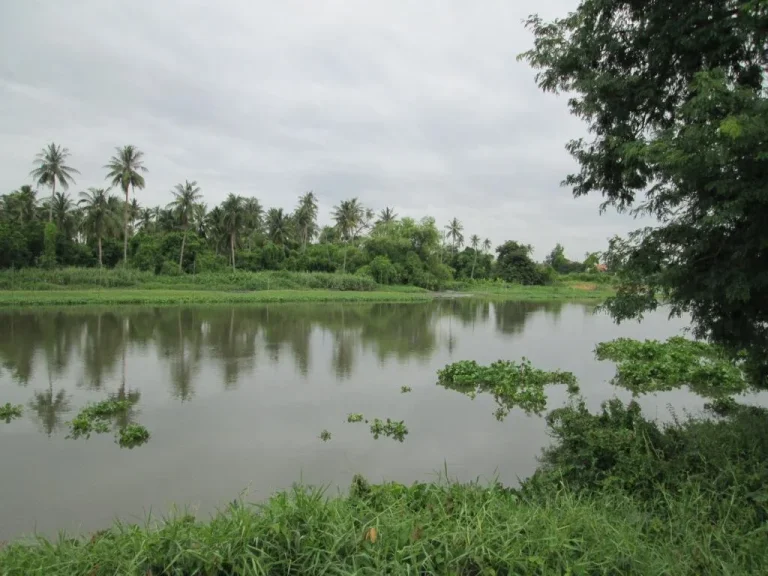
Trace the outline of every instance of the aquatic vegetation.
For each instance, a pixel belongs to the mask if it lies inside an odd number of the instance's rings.
[[[11,405],[9,402],[4,405],[0,405],[0,420],[3,420],[7,423],[14,419],[21,417],[23,413],[23,405]]]
[[[320,434],[319,437],[323,442],[328,442],[331,438],[331,433],[327,430],[324,429]]]
[[[350,423],[355,423],[362,422],[364,418],[363,414],[359,413],[350,413],[347,418],[347,422]]]
[[[388,417],[385,422],[378,418],[375,418],[370,426],[371,433],[376,440],[381,436],[391,437],[400,442],[404,442],[404,437],[409,433],[404,421],[393,421]]]
[[[549,371],[534,368],[526,358],[522,358],[520,363],[499,360],[487,366],[481,366],[477,362],[469,360],[455,362],[438,371],[438,385],[460,392],[472,398],[479,393],[491,393],[499,407],[494,414],[499,421],[503,420],[513,408],[518,407],[529,413],[541,413],[546,407],[547,398],[543,388],[547,385],[556,384],[566,384],[570,393],[577,393],[578,387],[576,378],[572,373],[557,370]]]
[[[106,418],[123,413],[129,409],[135,402],[128,399],[109,399],[88,405],[80,411],[79,415],[88,418]]]
[[[133,448],[147,442],[150,437],[149,431],[142,425],[132,423],[119,430],[118,435],[118,442],[121,447]]]
[[[594,353],[599,360],[615,361],[617,370],[612,382],[637,394],[671,390],[685,385],[698,394],[709,397],[728,396],[742,392],[747,389],[747,380],[738,362],[734,361],[721,349],[708,343],[690,340],[680,337],[673,337],[664,342],[653,340],[640,341],[623,338],[598,344]]]
[[[412,389],[410,386],[403,385],[400,389],[401,393],[408,393],[412,391]]]

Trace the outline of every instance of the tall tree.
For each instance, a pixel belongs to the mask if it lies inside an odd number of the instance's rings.
[[[103,267],[103,259],[102,240],[107,233],[112,229],[117,226],[117,219],[114,209],[114,202],[109,201],[115,197],[109,197],[108,190],[97,188],[89,188],[87,192],[80,192],[81,199],[78,203],[83,207],[84,213],[83,225],[87,233],[93,235],[97,241],[99,267]]]
[[[267,213],[266,221],[267,235],[272,243],[276,245],[285,247],[290,235],[290,218],[284,212],[283,208],[270,208]]]
[[[311,190],[301,196],[295,212],[294,218],[300,237],[302,249],[306,250],[307,243],[316,235],[318,230],[317,223],[318,206],[316,197]]]
[[[179,260],[179,272],[183,271],[183,259],[187,235],[194,213],[194,208],[201,197],[200,188],[195,181],[185,181],[185,184],[177,184],[172,191],[173,199],[168,208],[172,210],[178,219],[183,230],[182,242]]]
[[[145,185],[145,180],[142,174],[148,172],[143,163],[143,152],[131,144],[116,148],[116,153],[105,167],[108,171],[107,179],[111,181],[111,186],[119,186],[125,195],[125,202],[123,215],[124,239],[123,264],[127,266],[128,227],[129,217],[129,191],[135,192],[136,188],[143,189]]]
[[[245,219],[244,200],[241,196],[237,196],[230,193],[221,206],[221,225],[229,240],[231,257],[231,263],[233,271],[236,269],[235,264],[235,247],[237,243],[237,238],[244,225]]]
[[[628,2],[624,0],[582,0],[575,12],[549,23],[534,15],[527,22],[535,37],[533,49],[520,56],[537,69],[537,82],[544,91],[568,92],[570,112],[586,121],[593,139],[571,141],[566,147],[580,164],[580,171],[564,179],[576,196],[599,192],[606,200],[603,205],[655,216],[658,224],[637,231],[625,239],[614,239],[604,261],[617,273],[620,284],[616,295],[606,306],[617,320],[636,317],[666,301],[674,313],[690,313],[695,335],[748,353],[753,367],[768,373],[768,181],[768,105],[766,95],[768,60],[768,4],[763,0],[667,0],[663,2]]]
[[[35,160],[36,168],[31,171],[30,175],[36,180],[37,185],[51,186],[51,200],[49,206],[49,222],[53,222],[53,204],[55,196],[57,181],[63,190],[67,191],[69,184],[75,182],[74,178],[71,174],[79,174],[79,171],[74,168],[67,165],[66,163],[71,154],[67,148],[59,146],[54,143],[51,143],[35,156]]]
[[[376,224],[383,225],[385,226],[396,221],[398,215],[394,212],[394,208],[386,207],[379,212],[378,217]]]
[[[483,242],[482,247],[484,252],[490,252],[492,245],[490,238],[486,238]]]
[[[347,244],[344,251],[343,268],[344,273],[346,270],[347,248],[349,243],[361,230],[365,223],[366,217],[366,210],[359,202],[357,198],[353,198],[350,200],[343,200],[339,205],[334,207],[332,215],[343,241]]]
[[[452,239],[452,243],[454,250],[463,245],[464,241],[463,230],[463,226],[461,222],[455,217],[446,227],[447,237]]]
[[[52,201],[52,206],[51,210],[53,215],[53,221],[56,225],[59,231],[67,238],[71,239],[75,233],[75,226],[74,211],[75,207],[69,195],[57,192]]]
[[[480,245],[480,239],[478,235],[474,234],[470,237],[470,245],[474,252],[473,256],[473,260],[471,272],[471,280],[474,276],[474,272],[477,260],[477,257]]]
[[[245,233],[248,237],[249,249],[251,251],[253,239],[262,232],[263,218],[263,208],[256,197],[251,197],[244,200],[243,208],[245,213],[245,218],[244,223]]]

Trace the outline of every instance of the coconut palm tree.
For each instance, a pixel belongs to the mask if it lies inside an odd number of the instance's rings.
[[[258,199],[253,197],[251,197],[244,200],[245,222],[244,221],[245,232],[248,237],[248,247],[251,251],[253,239],[262,232],[263,209]]]
[[[221,223],[222,229],[229,238],[232,269],[235,270],[235,248],[237,241],[237,236],[241,231],[245,222],[244,198],[230,193],[226,200],[221,204]]]
[[[480,239],[478,235],[474,234],[470,238],[470,245],[474,252],[471,273],[471,278],[472,280],[474,275],[474,271],[476,264],[478,251],[480,244]]]
[[[445,228],[447,232],[447,237],[452,238],[452,243],[454,250],[463,245],[464,241],[463,230],[463,226],[459,220],[455,217]]]
[[[79,203],[83,208],[84,216],[83,225],[87,233],[92,234],[97,239],[99,266],[102,267],[102,240],[104,236],[117,227],[118,223],[115,211],[116,207],[116,197],[108,195],[108,189],[98,188],[89,188],[87,192],[80,192],[81,199]]]
[[[172,192],[174,199],[168,206],[175,214],[179,221],[183,229],[182,245],[181,246],[179,264],[179,272],[182,272],[183,260],[185,246],[187,234],[194,215],[194,209],[198,201],[202,196],[196,181],[185,181],[185,185],[177,184]]]
[[[318,208],[317,199],[313,192],[309,191],[302,195],[294,215],[294,219],[297,227],[304,252],[308,243],[318,232],[317,219]]]
[[[108,170],[107,179],[111,181],[111,186],[119,186],[125,195],[125,201],[123,217],[124,246],[123,265],[127,264],[128,229],[129,215],[129,190],[135,194],[135,188],[143,189],[145,185],[145,180],[142,174],[148,172],[147,168],[143,165],[143,152],[131,144],[115,149],[116,153],[104,167]]]
[[[37,185],[51,186],[51,201],[49,205],[49,222],[53,222],[53,204],[55,196],[57,181],[63,190],[67,190],[70,183],[74,184],[75,180],[72,174],[81,174],[74,168],[66,165],[66,161],[72,155],[67,148],[59,146],[54,143],[51,143],[35,156],[35,160],[36,168],[29,173],[35,180]]]
[[[197,235],[203,238],[207,238],[207,205],[204,203],[199,203],[194,206],[193,213],[193,221]]]
[[[394,212],[394,208],[386,207],[380,211],[378,217],[376,224],[381,225],[386,225],[392,223],[396,221],[398,215]]]
[[[140,231],[144,233],[149,233],[153,230],[154,226],[154,210],[150,208],[145,208],[141,210],[138,218]]]
[[[332,216],[336,223],[336,226],[342,239],[347,245],[344,252],[343,272],[346,271],[347,248],[349,243],[356,235],[360,230],[363,225],[367,213],[356,197],[349,200],[343,200],[339,205],[334,207]]]
[[[286,242],[290,239],[290,217],[284,213],[283,208],[270,208],[267,214],[266,220],[267,234],[270,240],[276,245],[285,247]]]
[[[491,248],[492,248],[492,244],[490,239],[486,238],[483,242],[482,247],[483,251],[486,253],[490,252]]]
[[[30,185],[23,185],[16,191],[4,197],[4,212],[7,218],[21,225],[30,223],[38,218],[38,202],[36,192]]]

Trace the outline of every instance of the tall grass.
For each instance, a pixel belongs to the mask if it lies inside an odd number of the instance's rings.
[[[323,574],[450,574],[463,575],[500,574],[617,574],[626,575],[667,574],[685,575],[761,573],[768,568],[768,549],[764,545],[764,534],[734,535],[727,527],[703,522],[692,494],[671,497],[665,522],[654,522],[642,507],[625,495],[609,494],[599,498],[582,498],[565,491],[554,492],[545,500],[531,501],[502,488],[452,484],[431,484],[370,486],[357,477],[349,496],[327,499],[320,490],[299,487],[275,495],[265,505],[253,506],[236,502],[210,520],[201,522],[190,516],[175,516],[155,525],[137,526],[119,524],[86,540],[62,537],[56,542],[14,543],[0,553],[0,565],[5,574],[86,575],[198,574],[202,575]]]
[[[374,291],[379,286],[370,278],[351,274],[305,273],[282,271],[249,272],[245,271],[206,273],[194,275],[156,275],[150,272],[118,268],[114,269],[68,268],[48,270],[36,268],[27,268],[19,270],[0,270],[0,290],[37,290],[99,288],[187,289],[204,290],[241,290],[246,291],[316,289],[350,291]]]

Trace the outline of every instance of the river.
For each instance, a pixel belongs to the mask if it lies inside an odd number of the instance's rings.
[[[590,408],[615,395],[630,397],[610,384],[613,366],[593,360],[594,344],[621,336],[663,339],[680,333],[687,323],[661,311],[648,315],[642,323],[614,324],[606,315],[594,314],[592,305],[570,303],[490,302],[467,298],[408,304],[283,304],[264,306],[151,307],[100,309],[79,308],[0,312],[0,402],[25,405],[23,417],[0,425],[0,541],[36,531],[49,536],[60,530],[82,532],[105,528],[116,518],[142,523],[148,514],[163,515],[176,503],[205,515],[244,493],[249,500],[259,500],[298,481],[327,486],[330,493],[345,489],[356,472],[371,480],[426,481],[445,473],[458,480],[498,480],[511,485],[530,474],[548,438],[543,418],[514,409],[502,423],[494,419],[494,399],[480,395],[475,400],[436,385],[436,371],[454,360],[473,359],[483,363],[526,356],[536,367],[574,371]],[[152,435],[147,444],[131,449],[120,448],[111,433],[68,439],[68,421],[85,405],[113,395],[137,400],[128,418],[147,427]],[[668,406],[698,410],[704,401],[683,390],[641,398],[645,413],[664,419],[669,417]],[[347,424],[348,413],[405,421],[409,432],[402,444],[390,438],[373,439],[365,423]],[[563,386],[549,388],[549,408],[562,405],[568,396]],[[324,429],[332,434],[326,443],[318,437]]]

